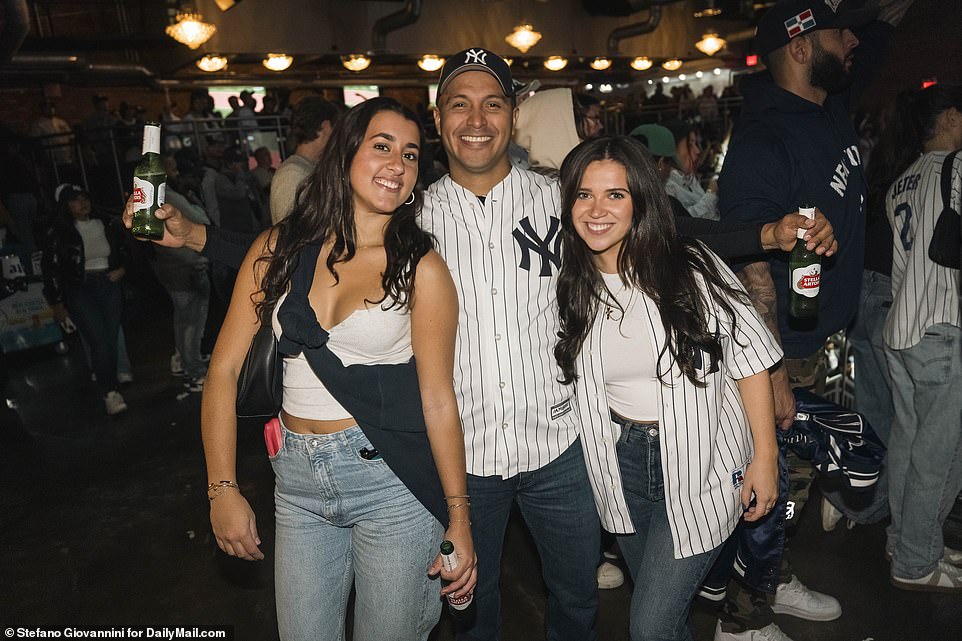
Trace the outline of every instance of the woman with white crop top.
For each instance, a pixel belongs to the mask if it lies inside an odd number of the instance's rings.
[[[688,616],[691,601],[714,559],[740,518],[751,521],[767,517],[777,498],[777,472],[773,399],[768,370],[782,354],[730,270],[702,244],[678,236],[665,191],[644,146],[628,137],[607,137],[584,142],[571,151],[561,166],[563,261],[558,284],[558,303],[562,326],[555,352],[565,382],[575,386],[586,461],[603,525],[619,535],[619,544],[634,580],[629,622],[632,641],[691,641]]]
[[[391,99],[377,98],[358,105],[340,119],[312,177],[301,190],[291,216],[259,236],[241,268],[231,304],[212,357],[203,397],[202,426],[209,481],[212,527],[219,547],[227,554],[249,560],[264,559],[253,512],[237,487],[235,398],[238,373],[259,323],[272,323],[284,358],[282,409],[276,435],[266,440],[276,479],[276,603],[281,640],[343,640],[346,608],[352,585],[355,589],[354,640],[425,640],[439,618],[442,595],[466,596],[474,589],[476,575],[465,474],[463,437],[452,382],[457,310],[456,290],[445,263],[432,248],[433,238],[416,225],[422,194],[417,187],[418,159],[425,140],[415,115]],[[442,569],[437,547],[444,538],[453,541],[459,562],[455,570]]]

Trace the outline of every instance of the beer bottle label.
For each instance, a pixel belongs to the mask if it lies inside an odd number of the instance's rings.
[[[135,204],[139,205],[138,209],[150,208],[154,201],[155,194],[154,191],[154,185],[147,181],[135,176],[134,181],[133,199]]]
[[[821,265],[817,263],[796,268],[792,272],[792,288],[795,293],[810,298],[814,298],[819,294],[820,282]]]
[[[157,198],[157,206],[158,208],[166,202],[165,198],[166,186],[166,182],[163,182],[158,185]]]

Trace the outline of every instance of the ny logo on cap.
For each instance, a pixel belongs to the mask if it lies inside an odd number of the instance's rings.
[[[467,64],[472,62],[486,65],[486,60],[487,52],[481,49],[471,49],[466,52],[465,62],[463,63]]]
[[[837,13],[838,7],[842,0],[825,0],[825,4],[835,13]]]
[[[811,9],[806,10],[788,19],[784,23],[789,38],[793,38],[798,35],[815,27],[816,23],[813,13]]]

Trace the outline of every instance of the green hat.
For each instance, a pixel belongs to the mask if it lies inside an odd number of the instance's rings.
[[[645,124],[637,127],[631,131],[629,135],[643,143],[652,155],[658,157],[667,157],[677,164],[675,139],[670,130],[663,126],[655,124]]]

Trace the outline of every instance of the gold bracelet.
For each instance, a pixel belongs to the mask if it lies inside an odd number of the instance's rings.
[[[453,509],[460,508],[469,508],[471,504],[470,502],[463,502],[465,503],[448,504],[447,508],[449,512]]]
[[[207,493],[209,501],[212,501],[219,496],[222,490],[230,488],[239,489],[238,483],[231,481],[219,481],[217,482],[209,483],[207,487]]]
[[[470,499],[470,495],[452,495],[443,497],[447,500],[452,499]]]
[[[466,519],[449,519],[449,524],[456,523],[465,523],[471,526],[472,522],[473,521]]]

